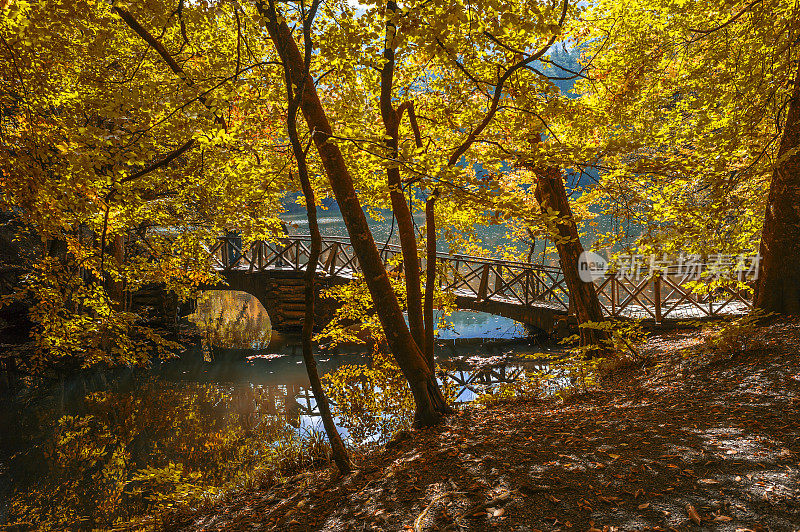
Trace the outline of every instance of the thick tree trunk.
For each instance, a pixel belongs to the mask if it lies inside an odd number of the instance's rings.
[[[538,177],[535,192],[535,196],[542,210],[547,211],[548,207],[557,212],[559,217],[566,220],[562,222],[553,222],[552,231],[561,238],[568,241],[556,244],[562,271],[569,291],[570,305],[575,310],[579,325],[589,322],[600,322],[604,319],[594,284],[580,280],[578,263],[580,255],[584,252],[571,211],[561,172],[556,168],[550,168],[536,171]],[[604,351],[603,341],[607,335],[596,329],[580,328],[581,346],[600,346],[593,354]]]
[[[450,412],[436,381],[410,332],[380,256],[341,152],[335,142],[331,141],[332,130],[313,83],[305,84],[301,102],[301,109],[309,128],[314,134],[314,141],[322,164],[325,169],[348,231],[352,245],[359,261],[376,310],[394,357],[408,382],[415,401],[415,423],[422,425],[431,425],[439,422],[443,414]],[[289,68],[292,82],[299,85],[302,78],[303,59],[287,25],[283,22],[278,23],[275,15],[262,1],[257,4],[267,20],[267,29],[285,65]]]
[[[793,315],[800,314],[800,67],[798,67],[778,152],[778,163],[773,172],[760,247],[761,259],[755,297],[755,306],[766,311]]]
[[[412,216],[409,206],[406,202],[402,187],[399,167],[394,165],[387,168],[387,176],[393,213],[397,221],[403,259],[403,268],[406,288],[407,312],[411,335],[419,348],[423,350],[424,332],[420,270],[418,251]],[[396,27],[389,18],[398,10],[395,1],[388,1],[387,5],[386,46],[384,52],[384,64],[381,75],[380,110],[385,129],[385,143],[391,158],[397,160],[398,152],[400,115],[392,104],[393,77],[395,65],[393,42],[396,32]],[[428,362],[430,369],[434,370],[429,359]]]

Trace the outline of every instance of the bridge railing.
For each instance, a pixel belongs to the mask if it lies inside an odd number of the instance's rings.
[[[477,301],[498,301],[521,305],[526,307],[539,306],[548,306],[558,311],[568,311],[568,292],[562,271],[556,267],[527,264],[476,257],[454,256],[438,259],[441,265],[439,269],[442,273],[439,277],[439,286],[442,290],[454,292],[457,296],[468,297]]]
[[[594,282],[604,314],[615,317],[651,319],[658,323],[664,320],[678,320],[743,314],[753,309],[752,290],[747,283],[730,282],[720,283],[712,289],[703,292],[695,290],[695,286],[698,282],[704,285],[716,272],[716,266],[712,264],[696,264],[690,272],[676,265],[651,271],[645,267],[635,276],[624,276],[617,273],[609,273]]]
[[[655,321],[698,318],[744,313],[752,308],[748,290],[734,284],[722,285],[709,293],[701,294],[693,290],[692,283],[707,276],[713,265],[697,264],[688,272],[678,267],[667,267],[652,271],[645,267],[637,270],[635,277],[610,273],[594,281],[604,315],[615,317],[650,319]],[[525,307],[548,307],[558,313],[567,313],[571,310],[565,278],[559,267],[466,255],[437,253],[438,288],[475,301],[497,301]],[[223,272],[232,270],[256,272],[281,270],[286,271],[305,271],[309,261],[311,240],[309,235],[292,235],[276,242],[256,241],[242,250],[241,238],[222,236],[209,250],[212,267]],[[348,239],[340,237],[323,237],[317,270],[320,275],[353,278],[362,271],[354,250]],[[380,255],[385,264],[402,254],[400,246],[392,244],[379,245]],[[402,270],[402,262],[396,261],[397,269]]]
[[[438,271],[437,281],[440,289],[453,292],[458,296],[479,300],[497,300],[530,307],[545,304],[561,311],[566,311],[568,307],[568,294],[563,276],[559,268],[483,257],[437,253]],[[220,237],[213,247],[209,249],[212,266],[220,271],[243,270],[254,272],[269,270],[305,271],[310,255],[310,237],[305,235],[286,237],[278,242],[257,241],[242,250],[241,240],[235,237]],[[323,237],[317,271],[324,275],[351,278],[361,272],[360,263],[348,239],[333,237]],[[402,253],[401,247],[393,244],[379,245],[380,255],[385,264]],[[422,269],[426,266],[424,258],[421,263]],[[398,269],[402,271],[402,263],[398,262]]]

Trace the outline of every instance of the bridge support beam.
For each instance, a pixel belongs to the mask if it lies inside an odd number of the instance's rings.
[[[460,309],[470,309],[485,312],[515,320],[531,328],[551,334],[554,330],[559,317],[566,317],[566,312],[545,307],[526,307],[521,305],[493,300],[478,300],[468,297],[458,296],[456,300],[456,306]]]

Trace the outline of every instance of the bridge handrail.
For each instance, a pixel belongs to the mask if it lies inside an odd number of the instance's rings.
[[[681,319],[718,316],[724,313],[740,313],[752,307],[748,288],[736,283],[717,287],[713,293],[697,293],[692,285],[705,271],[713,273],[719,265],[714,263],[693,263],[681,265],[628,265],[633,275],[620,275],[610,270],[594,281],[602,311],[608,316],[652,318],[658,324],[664,319]],[[565,276],[559,267],[469,255],[437,252],[437,260],[449,262],[449,267],[438,279],[441,288],[477,302],[491,301],[528,307],[550,305],[557,311],[566,313],[571,310]],[[233,236],[220,236],[209,251],[212,258],[223,271],[241,270],[264,271],[268,268],[305,270],[310,249],[311,235],[295,234],[269,241],[255,241],[245,248],[241,238]],[[322,237],[323,250],[319,268],[321,273],[332,276],[351,275],[361,269],[349,238],[338,236]],[[382,260],[401,254],[401,247],[395,244],[378,244]]]
[[[556,273],[561,273],[561,268],[557,266],[537,264],[496,258],[497,257],[484,257],[465,254],[452,254],[444,252],[437,252],[437,259],[450,260],[457,260],[463,262],[489,263],[493,265],[501,265],[520,268],[534,269]],[[323,244],[327,243],[344,245],[348,246],[352,245],[348,237],[340,236],[323,236],[322,239]],[[398,245],[390,243],[376,243],[379,251],[382,252],[388,250],[398,253],[402,253],[402,248]],[[311,236],[306,234],[292,234],[277,240],[289,240],[296,241],[311,242]],[[238,237],[223,236],[219,236],[218,241],[229,241],[236,240]]]
[[[456,253],[437,252],[437,259],[507,266],[514,268],[523,268],[557,273],[561,273],[561,266],[538,264],[526,262]],[[715,269],[717,264],[704,262],[680,265],[672,264],[663,267],[655,268],[652,273],[648,264],[637,265],[637,272],[639,277],[644,278],[650,277],[655,273],[664,276],[680,276],[688,271],[704,272]],[[322,237],[322,243],[352,246],[349,237],[334,235]],[[311,235],[301,233],[288,235],[279,239],[296,241],[311,242]],[[396,253],[402,253],[401,246],[391,243],[376,243],[379,251],[391,250]],[[237,237],[221,236],[216,239],[227,242],[240,239]],[[607,274],[613,274],[617,271],[611,270]]]

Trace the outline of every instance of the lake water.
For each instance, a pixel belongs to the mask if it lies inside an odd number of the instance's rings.
[[[266,311],[251,295],[233,292],[209,292],[192,318],[205,332],[205,344],[174,360],[159,362],[149,368],[84,372],[36,394],[3,399],[0,405],[0,523],[21,522],[36,524],[43,530],[104,529],[123,523],[132,523],[153,509],[195,500],[197,493],[210,493],[247,481],[255,471],[268,470],[282,461],[305,463],[316,459],[307,442],[320,440],[321,425],[302,360],[298,337],[273,334]],[[452,401],[465,402],[514,382],[530,380],[543,363],[524,358],[554,349],[526,336],[524,328],[507,319],[474,312],[456,312],[450,319],[452,327],[441,331],[436,351],[440,379]],[[318,354],[319,373],[331,376],[344,367],[357,368],[360,376],[345,383],[347,390],[366,389],[370,392],[340,402],[358,404],[361,414],[343,413],[334,406],[340,431],[349,443],[380,443],[411,417],[410,403],[402,378],[395,374],[386,376],[386,359],[369,355],[363,346],[352,346]]]
[[[641,227],[626,225],[608,215],[601,214],[595,217],[592,224],[584,223],[579,224],[582,243],[586,249],[592,249],[598,235],[611,231],[624,236],[627,242],[633,242],[641,233]],[[513,247],[526,255],[530,250],[530,244],[513,240],[507,235],[508,227],[503,223],[497,224],[474,226],[474,233],[480,240],[483,247],[490,255],[503,247]],[[391,211],[378,211],[383,219],[374,219],[367,215],[368,223],[378,246],[387,242],[399,244],[396,224],[392,223]],[[320,231],[323,236],[340,236],[347,237],[348,233],[337,205],[335,203],[327,209],[318,211],[318,222]],[[296,209],[294,204],[292,210],[281,216],[286,223],[289,234],[309,234],[308,223],[305,211]],[[553,244],[538,238],[532,255],[540,261],[543,252],[545,262],[557,264],[557,256]],[[414,214],[414,221],[417,232],[424,231],[425,220],[423,214]],[[441,253],[449,250],[446,240],[440,239],[436,246]],[[578,194],[580,190],[567,192]]]
[[[0,399],[0,525],[15,522],[29,523],[43,530],[106,529],[123,525],[137,527],[138,519],[154,509],[197,500],[197,493],[211,493],[252,481],[255,472],[279,469],[320,459],[313,444],[320,441],[321,425],[302,359],[299,337],[272,333],[269,316],[257,300],[246,293],[209,292],[190,319],[203,331],[203,342],[176,359],[158,362],[145,369],[121,369],[85,372],[30,395],[24,393]],[[511,383],[544,389],[537,376],[546,366],[545,357],[559,348],[528,337],[525,328],[509,319],[478,312],[458,311],[447,318],[451,325],[439,331],[436,352],[438,376],[448,398],[455,403],[474,401],[483,394],[501,391]],[[317,353],[318,370],[334,395],[334,410],[339,431],[350,444],[379,444],[410,419],[412,404],[401,375],[391,369],[388,356],[370,354],[368,347],[355,345]],[[320,226],[324,236],[348,235],[336,208],[321,213]],[[511,244],[502,225],[479,228],[484,247],[492,249]],[[377,242],[398,241],[389,221],[369,221]],[[308,233],[304,212],[285,216],[290,233]]]

